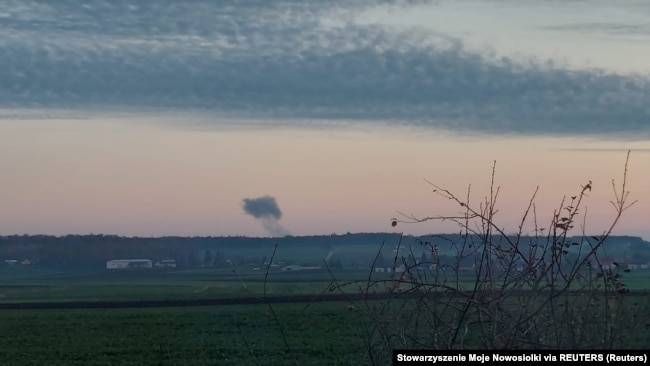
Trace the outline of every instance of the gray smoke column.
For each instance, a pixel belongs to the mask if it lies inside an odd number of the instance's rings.
[[[262,197],[254,198],[247,198],[243,199],[243,208],[246,214],[248,214],[259,220],[267,231],[274,236],[286,236],[290,233],[279,223],[282,213],[275,198],[267,195]]]

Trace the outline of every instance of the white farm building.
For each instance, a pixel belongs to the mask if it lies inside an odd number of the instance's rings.
[[[127,269],[148,268],[152,268],[152,260],[148,259],[113,259],[115,260],[110,260],[106,262],[106,269]]]

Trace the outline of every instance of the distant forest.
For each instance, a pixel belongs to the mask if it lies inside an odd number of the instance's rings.
[[[0,265],[8,260],[29,261],[31,265],[55,268],[76,269],[105,268],[106,261],[113,259],[149,259],[156,261],[167,259],[175,259],[179,269],[206,266],[261,266],[268,264],[276,245],[278,254],[274,259],[288,264],[311,265],[322,265],[324,260],[337,267],[370,268],[372,264],[384,265],[397,256],[407,256],[426,257],[434,246],[440,258],[455,258],[455,244],[464,239],[458,234],[415,236],[403,236],[393,233],[349,233],[343,235],[291,236],[276,238],[232,237],[126,237],[111,235],[69,235],[65,236],[25,235],[0,236]],[[603,259],[607,258],[626,263],[650,263],[650,244],[639,237],[625,236],[612,236],[605,241],[599,255]],[[576,236],[575,241],[586,240]],[[397,251],[398,245],[403,250]]]

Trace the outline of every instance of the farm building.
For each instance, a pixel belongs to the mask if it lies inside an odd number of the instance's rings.
[[[284,267],[281,269],[284,271],[298,271],[303,269],[302,266],[298,265],[288,265]]]
[[[322,268],[319,266],[311,266],[291,265],[285,265],[287,266],[282,267],[282,271],[292,271],[311,270],[318,270]]]
[[[176,260],[172,259],[166,259],[158,262],[156,262],[155,266],[161,268],[176,268]]]
[[[152,260],[148,259],[113,259],[115,260],[110,260],[106,262],[106,269],[125,269],[148,268],[152,268]]]
[[[603,270],[612,270],[616,269],[616,265],[611,261],[602,261],[604,262],[600,263],[600,269]]]
[[[398,273],[402,273],[406,271],[406,267],[403,265],[401,265],[397,267],[374,267],[374,271],[377,272],[382,272],[391,273],[393,272]]]

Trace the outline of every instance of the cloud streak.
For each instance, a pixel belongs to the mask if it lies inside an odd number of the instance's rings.
[[[255,1],[243,2],[173,2],[115,1],[83,3],[79,1],[63,0],[51,4],[32,1],[7,2],[0,6],[0,30],[3,34],[0,44],[0,108],[34,108],[188,110],[245,118],[284,119],[297,122],[304,119],[373,120],[381,124],[404,125],[499,134],[602,135],[619,134],[647,138],[650,134],[650,81],[644,76],[617,75],[597,70],[568,70],[546,61],[532,60],[527,65],[466,50],[461,40],[416,29],[400,30],[374,25],[359,25],[353,21],[355,12],[377,4],[363,1],[351,8],[344,2]]]

